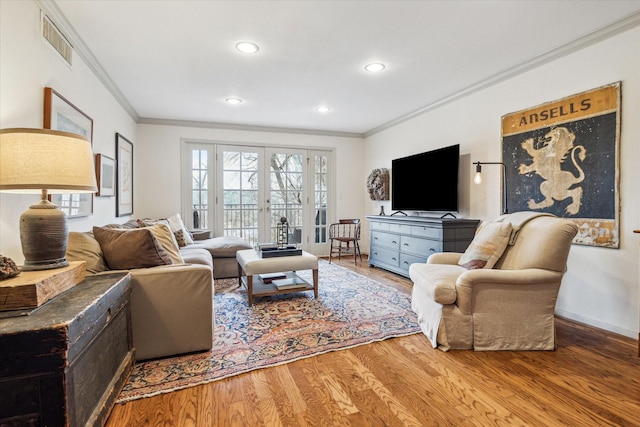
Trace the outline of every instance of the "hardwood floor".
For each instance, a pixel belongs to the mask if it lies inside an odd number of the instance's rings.
[[[559,318],[557,324],[557,352],[504,352],[442,351],[432,348],[422,333],[321,355],[276,367],[254,371],[212,383],[154,397],[116,405],[106,426],[431,426],[640,426],[640,361],[635,340]],[[376,268],[369,268],[365,262],[357,271],[410,293],[411,280]],[[353,269],[353,262],[343,259],[340,264]]]

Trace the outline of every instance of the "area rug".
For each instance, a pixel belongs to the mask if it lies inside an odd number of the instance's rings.
[[[277,365],[324,353],[420,332],[415,313],[410,309],[410,296],[382,283],[325,260],[319,260],[319,298],[315,300],[311,291],[254,299],[254,308],[248,308],[246,288],[238,285],[237,279],[215,280],[215,331],[212,351],[137,363],[130,377],[118,399],[119,403],[152,396],[214,381],[258,369]],[[311,280],[310,272],[299,272],[306,280]]]

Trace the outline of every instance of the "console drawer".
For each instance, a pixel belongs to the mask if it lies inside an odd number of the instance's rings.
[[[407,271],[408,272],[410,265],[414,263],[426,263],[428,256],[427,257],[423,256],[416,256],[408,254],[402,253],[400,255],[400,268]]]
[[[381,246],[392,249],[398,250],[399,248],[400,240],[398,235],[373,231],[371,233],[371,245]]]
[[[399,252],[378,246],[371,246],[370,251],[370,263],[374,263],[378,262],[397,267],[400,265],[399,260]]]
[[[411,226],[411,234],[417,236],[425,237],[433,239],[438,239],[438,240],[442,239],[443,235],[443,230],[438,228],[423,226]]]
[[[427,257],[433,253],[438,252],[442,252],[442,241],[406,236],[401,236],[401,243],[400,247],[402,252],[410,253],[415,255]]]
[[[394,233],[403,234],[410,234],[411,232],[411,227],[410,225],[402,224],[395,224],[391,223],[393,224],[389,224],[389,231]]]
[[[372,230],[376,230],[389,231],[389,225],[391,225],[387,223],[375,222],[370,222],[370,229]]]

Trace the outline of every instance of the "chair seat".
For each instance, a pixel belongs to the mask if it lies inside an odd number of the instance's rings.
[[[357,263],[357,257],[359,256],[362,263],[362,256],[359,245],[360,235],[360,219],[341,219],[338,223],[330,224],[329,229],[330,250],[329,259],[330,264],[334,253],[338,255],[338,259],[340,259],[342,255],[354,255],[354,262]]]

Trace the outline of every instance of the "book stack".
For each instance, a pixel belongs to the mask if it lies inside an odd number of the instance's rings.
[[[278,249],[278,244],[273,242],[268,242],[264,243],[257,243],[255,246],[255,250],[260,253],[263,249],[266,250],[274,250]]]
[[[269,273],[267,274],[259,274],[258,276],[262,281],[263,283],[267,284],[271,283],[275,280],[280,279],[285,279],[287,274],[283,273]]]
[[[307,285],[305,281],[296,277],[291,278],[277,279],[272,281],[272,284],[275,285],[278,290],[292,289],[299,288],[303,288]]]

